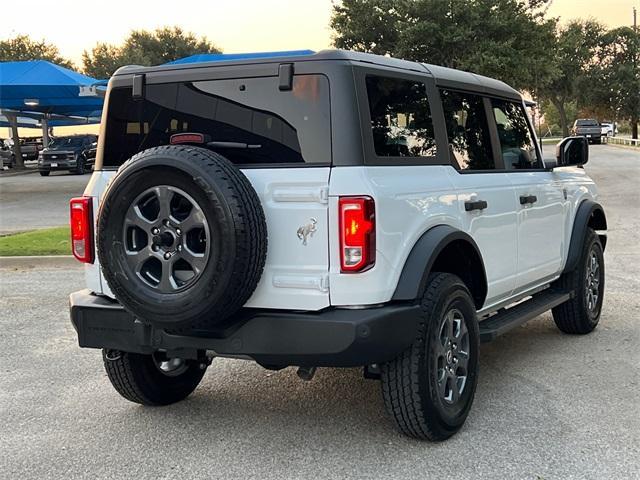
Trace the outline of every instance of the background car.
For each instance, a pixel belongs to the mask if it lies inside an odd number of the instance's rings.
[[[37,160],[40,152],[43,148],[42,137],[26,137],[20,139],[20,148],[23,160]]]
[[[0,159],[2,159],[2,167],[6,166],[9,168],[15,167],[15,156],[13,151],[9,144],[4,141],[6,140],[0,139]]]
[[[95,159],[97,144],[97,136],[93,135],[75,135],[71,136],[59,137],[52,140],[51,144],[40,152],[38,160],[38,167],[41,176],[48,176],[53,170],[67,170],[79,174],[83,174],[91,170]]]
[[[594,119],[577,119],[574,123],[573,127],[571,132],[573,136],[581,136],[586,137],[589,143],[601,144],[601,127],[598,121]]]
[[[618,132],[617,126],[615,123],[611,122],[603,122],[600,124],[601,128],[601,136],[615,136]]]

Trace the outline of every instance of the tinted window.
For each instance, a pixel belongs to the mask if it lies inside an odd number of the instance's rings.
[[[599,124],[596,120],[592,119],[580,119],[582,120],[577,120],[576,123],[577,126],[598,126]]]
[[[419,82],[394,78],[374,76],[366,76],[366,84],[375,152],[378,156],[391,157],[416,157],[435,156],[436,150],[432,119],[425,85]]]
[[[490,135],[486,114],[482,97],[470,94],[445,90],[441,90],[442,99],[451,158],[456,167],[462,170],[488,170],[495,169],[495,164],[492,154]]]
[[[137,152],[156,146],[169,144],[171,135],[178,133],[204,133],[208,142],[228,142],[252,147],[250,148],[226,148],[219,146],[212,147],[236,164],[272,164],[331,163],[331,147],[328,79],[320,75],[300,75],[294,77],[292,91],[279,92],[277,77],[219,80],[188,83],[152,84],[146,86],[144,99],[132,100],[130,87],[113,89],[109,94],[107,120],[102,166],[118,166]]]
[[[542,166],[538,158],[533,138],[524,109],[522,105],[510,102],[496,100],[492,100],[493,110],[497,128],[498,135],[501,147],[501,153],[505,169],[526,169],[537,168]]]
[[[61,147],[75,147],[82,146],[86,141],[86,137],[59,137],[52,140],[50,146]]]

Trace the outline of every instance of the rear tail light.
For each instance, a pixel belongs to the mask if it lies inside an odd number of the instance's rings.
[[[92,197],[79,197],[71,199],[70,204],[70,213],[72,253],[79,261],[86,263],[93,263],[94,258],[93,245]]]
[[[370,197],[363,196],[359,197],[340,197],[339,202],[341,272],[346,273],[362,272],[372,267],[375,263],[375,207],[374,200]]]

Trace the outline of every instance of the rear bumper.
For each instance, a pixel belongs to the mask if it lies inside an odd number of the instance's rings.
[[[171,334],[138,321],[117,303],[91,293],[87,289],[70,294],[70,314],[81,347],[114,349],[130,352],[147,354],[159,350],[165,350],[175,356],[195,358],[199,350],[207,350],[221,356],[249,357],[265,365],[327,366],[342,367],[360,366],[389,361],[410,346],[416,337],[420,313],[420,306],[409,304],[390,304],[375,308],[353,309],[327,309],[320,312],[291,312],[245,309],[225,328],[197,336],[187,336]]]

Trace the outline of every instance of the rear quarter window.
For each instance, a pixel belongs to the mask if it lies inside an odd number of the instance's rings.
[[[366,75],[366,90],[368,102],[374,151],[378,157],[436,157],[436,144],[430,107],[425,84],[417,80],[370,75]]]
[[[203,133],[209,142],[227,142],[250,145],[252,148],[214,148],[234,163],[241,165],[329,165],[331,161],[331,140],[329,82],[324,75],[295,75],[292,91],[279,91],[277,77],[269,77],[146,85],[144,99],[132,99],[131,88],[113,88],[109,96],[102,165],[97,167],[116,167],[138,152],[152,147],[169,144],[171,136],[178,133]]]

